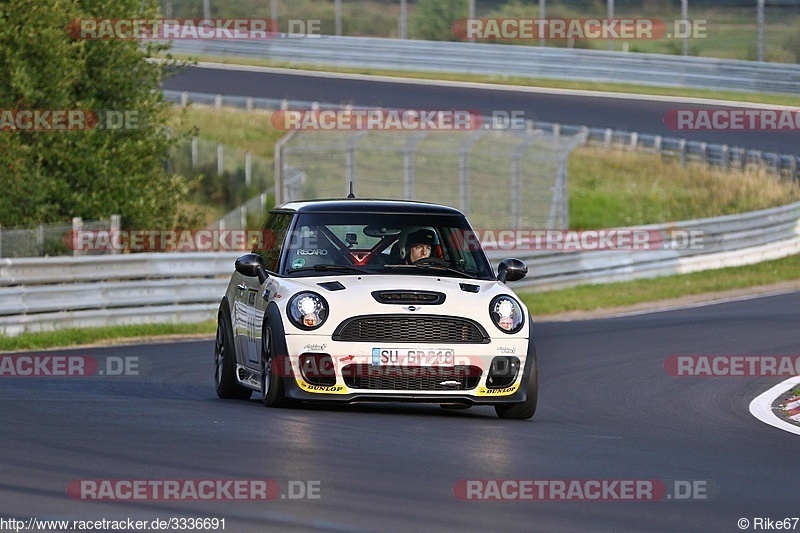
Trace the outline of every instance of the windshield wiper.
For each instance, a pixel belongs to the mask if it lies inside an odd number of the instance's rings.
[[[369,271],[354,266],[344,265],[319,264],[311,266],[287,270],[287,273],[291,274],[292,273],[304,271],[315,271],[319,272],[332,271],[353,271],[363,273],[369,273]]]
[[[401,269],[405,268],[418,269],[444,270],[448,272],[469,278],[475,279],[476,276],[447,266],[434,264],[408,264],[410,265],[401,264],[399,265],[384,265],[384,269],[392,269],[396,268]]]

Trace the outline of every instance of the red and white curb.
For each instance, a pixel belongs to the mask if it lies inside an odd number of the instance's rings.
[[[793,397],[788,399],[781,404],[781,407],[784,411],[784,415],[788,418],[797,422],[800,422],[800,397]]]
[[[800,423],[800,397],[792,397],[782,403],[781,407],[784,411],[784,415],[779,415],[774,412],[772,406],[776,399],[798,384],[800,384],[800,376],[795,376],[784,381],[766,391],[754,399],[750,404],[749,409],[751,414],[762,422],[782,430],[792,433],[800,435],[800,426],[795,425],[783,419],[782,416],[784,416]]]

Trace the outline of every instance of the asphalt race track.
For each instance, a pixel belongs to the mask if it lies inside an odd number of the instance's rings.
[[[459,109],[477,111],[490,115],[494,111],[522,111],[527,119],[606,128],[702,141],[786,153],[800,154],[800,131],[672,131],[663,122],[665,114],[672,109],[713,109],[714,106],[650,100],[635,100],[630,97],[615,98],[581,95],[534,93],[483,89],[470,87],[438,86],[310,76],[296,74],[193,67],[165,82],[164,89],[217,94],[338,103],[413,109]]]
[[[800,292],[681,310],[582,322],[536,324],[541,386],[539,413],[530,421],[502,421],[487,407],[448,412],[435,406],[369,405],[278,410],[265,408],[257,401],[217,400],[212,383],[212,341],[203,341],[47,352],[95,357],[137,357],[141,375],[44,378],[0,377],[1,447],[0,516],[87,520],[135,518],[204,517],[226,518],[226,531],[738,531],[737,519],[798,517],[797,437],[759,422],[747,412],[751,398],[785,378],[672,377],[662,367],[669,355],[800,355]],[[610,480],[696,480],[705,483],[711,496],[701,501],[464,501],[454,497],[453,486],[462,479]],[[275,479],[285,495],[290,481],[319,481],[320,499],[296,501],[83,501],[66,496],[71,480]]]

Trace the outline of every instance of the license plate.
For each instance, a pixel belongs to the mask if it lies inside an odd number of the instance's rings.
[[[417,349],[395,348],[372,348],[372,366],[454,366],[454,361],[455,357],[453,349]]]

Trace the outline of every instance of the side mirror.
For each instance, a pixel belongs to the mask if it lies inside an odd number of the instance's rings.
[[[250,253],[241,256],[235,260],[235,270],[246,277],[257,277],[260,283],[264,283],[269,276],[266,271],[264,264],[263,258],[257,254]]]
[[[498,267],[498,280],[504,283],[520,280],[526,276],[528,272],[528,269],[524,262],[515,258],[509,258],[502,260]]]

